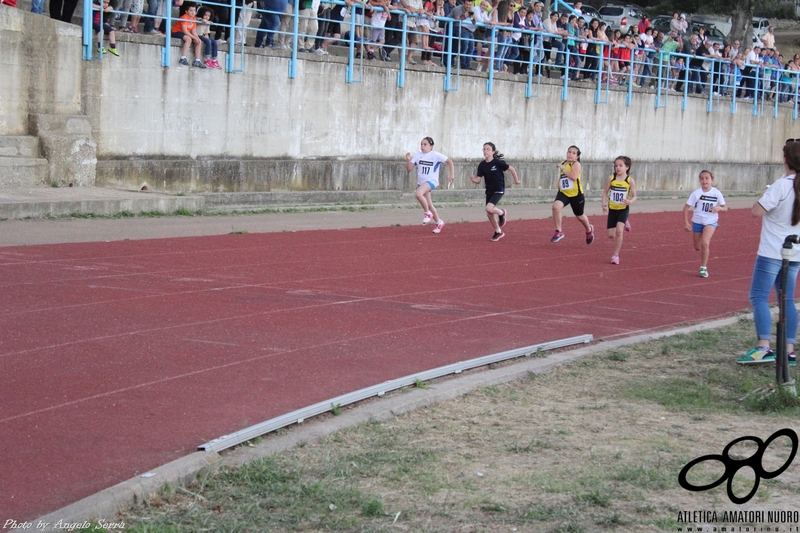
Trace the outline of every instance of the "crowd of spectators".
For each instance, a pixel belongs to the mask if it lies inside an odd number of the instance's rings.
[[[406,46],[406,63],[444,66],[447,56],[463,70],[485,70],[527,75],[530,64],[535,74],[567,76],[572,80],[602,81],[611,85],[654,86],[660,79],[663,89],[693,94],[714,93],[752,99],[757,93],[783,102],[791,100],[797,91],[800,56],[785,58],[776,48],[772,27],[763,38],[763,46],[742,47],[738,40],[724,44],[707,38],[702,26],[690,34],[686,16],[674,13],[667,33],[653,29],[647,17],[625,34],[598,19],[581,16],[581,1],[576,2],[571,13],[543,13],[543,3],[511,0],[343,0],[344,4],[326,3],[322,0],[299,0],[298,52],[328,55],[331,46],[349,40],[350,22],[354,22],[357,59],[391,61],[393,52]],[[187,45],[203,45],[205,52],[196,51],[195,66],[218,68],[217,46],[231,39],[231,21],[235,21],[234,39],[241,45],[289,50],[292,42],[294,2],[286,0],[235,0],[233,7],[207,4],[198,11],[197,28],[190,31],[188,21],[176,22],[170,32],[173,37],[179,35],[185,44],[181,62],[185,62]],[[139,22],[144,18],[143,33],[166,34],[167,0],[147,0],[147,17],[142,16],[145,0],[111,0],[119,32],[140,33]],[[77,0],[50,0],[50,17],[71,21]],[[188,7],[197,8],[196,3],[172,0],[180,18],[187,19]],[[32,11],[41,14],[44,0],[33,0]],[[249,28],[254,15],[261,19],[257,29]]]

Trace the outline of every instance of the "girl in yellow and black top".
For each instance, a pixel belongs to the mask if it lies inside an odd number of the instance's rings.
[[[634,179],[630,177],[631,159],[625,156],[620,156],[614,160],[614,173],[609,179],[602,196],[603,212],[608,214],[607,228],[608,232],[608,237],[614,239],[615,249],[610,263],[619,265],[619,256],[626,224],[629,214],[629,207],[636,199],[636,191]]]
[[[550,241],[554,243],[564,238],[562,230],[562,217],[561,212],[565,205],[571,205],[572,210],[577,219],[583,225],[586,232],[586,243],[591,244],[594,239],[593,227],[584,213],[585,201],[581,179],[580,149],[575,146],[570,146],[567,151],[567,159],[556,166],[559,170],[558,191],[556,198],[552,206],[553,219],[556,231]]]

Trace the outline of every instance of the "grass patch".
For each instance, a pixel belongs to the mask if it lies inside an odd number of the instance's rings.
[[[482,387],[460,397],[380,422],[364,423],[234,469],[224,469],[184,489],[165,490],[121,515],[131,532],[270,531],[279,532],[510,531],[603,533],[624,530],[651,532],[675,530],[677,511],[696,508],[701,500],[703,510],[734,510],[723,485],[700,495],[680,488],[677,474],[692,458],[719,453],[733,439],[750,434],[765,440],[780,427],[795,427],[800,405],[796,396],[765,393],[774,387],[774,367],[736,366],[735,359],[753,343],[753,322],[740,321],[730,327],[667,338],[604,352],[515,382]],[[760,509],[771,501],[795,501],[799,490],[788,474],[761,484],[751,504]],[[765,450],[765,465],[782,465],[792,449],[784,438]],[[692,470],[690,480],[698,484],[718,478],[720,465],[709,464]],[[737,495],[748,494],[754,481],[744,473],[735,477],[733,488]],[[766,392],[740,399],[758,388]]]

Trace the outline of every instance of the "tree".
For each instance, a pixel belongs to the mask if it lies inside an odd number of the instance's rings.
[[[740,40],[742,52],[753,40],[753,32],[752,21],[755,5],[755,0],[735,0],[732,13],[731,22],[732,23],[730,32],[728,36],[728,42],[731,43],[735,40]]]

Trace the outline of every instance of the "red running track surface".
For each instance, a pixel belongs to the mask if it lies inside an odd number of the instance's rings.
[[[586,246],[582,226],[573,218],[564,219],[565,240],[551,244],[551,220],[508,221],[506,238],[492,243],[489,223],[448,224],[440,235],[432,235],[430,226],[229,235],[208,237],[0,248],[0,362],[3,372],[0,394],[0,519],[30,520],[194,451],[199,444],[254,424],[339,395],[416,372],[498,352],[582,334],[608,339],[721,317],[748,308],[747,294],[760,226],[744,209],[724,213],[713,241],[708,280],[698,278],[699,257],[678,213],[633,214],[634,232],[625,234],[620,267],[609,264],[613,245],[599,225],[595,244]]]

